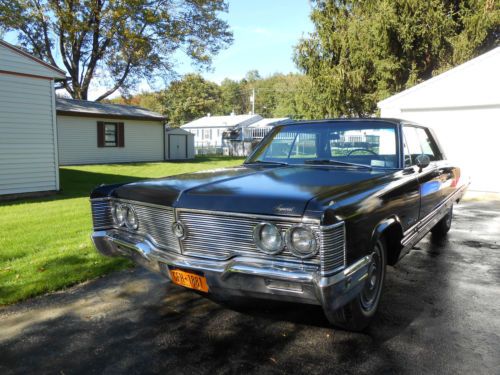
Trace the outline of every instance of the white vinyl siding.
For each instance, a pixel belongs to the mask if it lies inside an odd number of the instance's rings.
[[[7,47],[0,44],[0,70],[46,77],[62,76],[63,75],[46,66]]]
[[[53,84],[50,79],[33,78],[0,73],[0,195],[44,191],[58,190],[58,173],[56,157],[57,153],[54,129]],[[5,62],[5,51],[10,51],[3,46],[1,52],[1,64]],[[5,66],[1,66],[0,70],[5,70]],[[23,57],[21,61],[30,59]],[[29,71],[35,73],[34,69]],[[18,66],[23,65],[18,62]]]
[[[58,115],[57,120],[59,151],[59,164],[64,165],[87,164],[152,161],[162,161],[164,157],[164,150],[163,125],[161,121],[130,120],[114,120],[102,118],[82,117]],[[113,123],[118,122],[124,122],[124,147],[97,147],[97,125],[98,121]]]

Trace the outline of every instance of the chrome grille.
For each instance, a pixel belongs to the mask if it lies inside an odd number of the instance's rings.
[[[285,247],[283,252],[274,256],[265,255],[256,248],[253,238],[253,229],[260,222],[267,221],[276,225],[283,233],[298,221],[289,221],[227,214],[209,213],[185,210],[178,210],[177,215],[178,219],[183,222],[187,229],[186,238],[182,240],[182,253],[186,255],[212,259],[223,260],[229,259],[235,256],[250,256],[319,266],[322,274],[326,275],[339,268],[345,266],[345,227],[343,222],[332,226],[309,225],[315,233],[320,245],[319,253],[315,257],[305,260],[298,259]],[[178,240],[170,229],[175,219],[174,208],[156,206],[127,201],[136,211],[140,227],[135,232],[148,238],[159,248],[170,251],[181,252]],[[111,211],[111,199],[91,200],[94,230],[103,229],[114,227]],[[122,227],[119,229],[128,230]]]
[[[139,227],[134,233],[140,234],[148,238],[152,242],[160,248],[173,251],[180,252],[179,244],[177,239],[172,232],[171,227],[174,221],[174,212],[173,208],[167,207],[161,207],[151,206],[134,202],[123,202],[128,204],[134,208],[138,217]],[[114,227],[111,211],[111,206],[112,200],[91,200],[93,220],[94,229],[102,229]],[[120,226],[120,229],[127,230],[126,228]]]
[[[301,260],[296,257],[286,248],[283,252],[277,255],[271,256],[264,254],[257,249],[253,239],[253,230],[255,226],[264,220],[258,218],[233,216],[226,214],[204,213],[180,210],[178,213],[179,220],[183,222],[187,229],[187,233],[186,237],[182,242],[182,253],[188,255],[221,260],[228,259],[235,256],[242,255],[254,256],[279,260],[291,261],[309,264],[319,264],[319,254],[314,258],[305,260]],[[265,221],[275,224],[283,233],[295,223],[290,222],[271,220],[266,219]],[[319,240],[322,239],[318,228],[315,232]]]
[[[343,222],[332,226],[322,227],[321,234],[321,245],[320,249],[321,263],[321,271],[323,275],[327,274],[336,269],[345,265],[345,226]]]
[[[92,211],[93,225],[94,229],[103,229],[112,227],[113,223],[110,206],[110,200],[91,200],[91,207]]]
[[[178,241],[171,229],[174,221],[174,212],[173,208],[167,207],[164,208],[160,207],[145,206],[135,203],[130,204],[135,210],[138,218],[139,226],[137,233],[142,234],[148,237],[157,245],[161,248],[178,252],[180,251]]]

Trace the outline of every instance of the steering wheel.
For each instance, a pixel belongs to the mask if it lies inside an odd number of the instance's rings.
[[[360,148],[358,149],[354,149],[348,152],[346,156],[351,156],[352,153],[359,151],[365,151],[370,153],[376,156],[378,156],[379,155],[375,152],[369,149],[364,148]]]

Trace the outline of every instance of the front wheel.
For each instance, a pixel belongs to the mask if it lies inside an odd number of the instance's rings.
[[[355,331],[360,331],[368,326],[376,312],[379,304],[380,298],[384,283],[386,270],[387,258],[387,249],[385,240],[382,237],[375,245],[372,252],[372,262],[369,267],[367,277],[363,288],[359,295],[350,302],[344,306],[328,316],[329,321],[335,326],[348,330]]]

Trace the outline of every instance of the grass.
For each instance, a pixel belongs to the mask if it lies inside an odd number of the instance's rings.
[[[106,258],[99,255],[94,248],[89,237],[92,227],[89,201],[88,197],[91,190],[99,184],[127,182],[147,178],[152,178],[241,164],[242,159],[228,158],[211,158],[205,157],[186,162],[168,163],[141,163],[64,167],[60,168],[60,175],[62,192],[54,196],[36,199],[0,203],[0,305],[11,304],[37,295],[62,289],[80,282],[101,276],[112,271],[123,269],[131,266],[129,261],[118,258]]]

